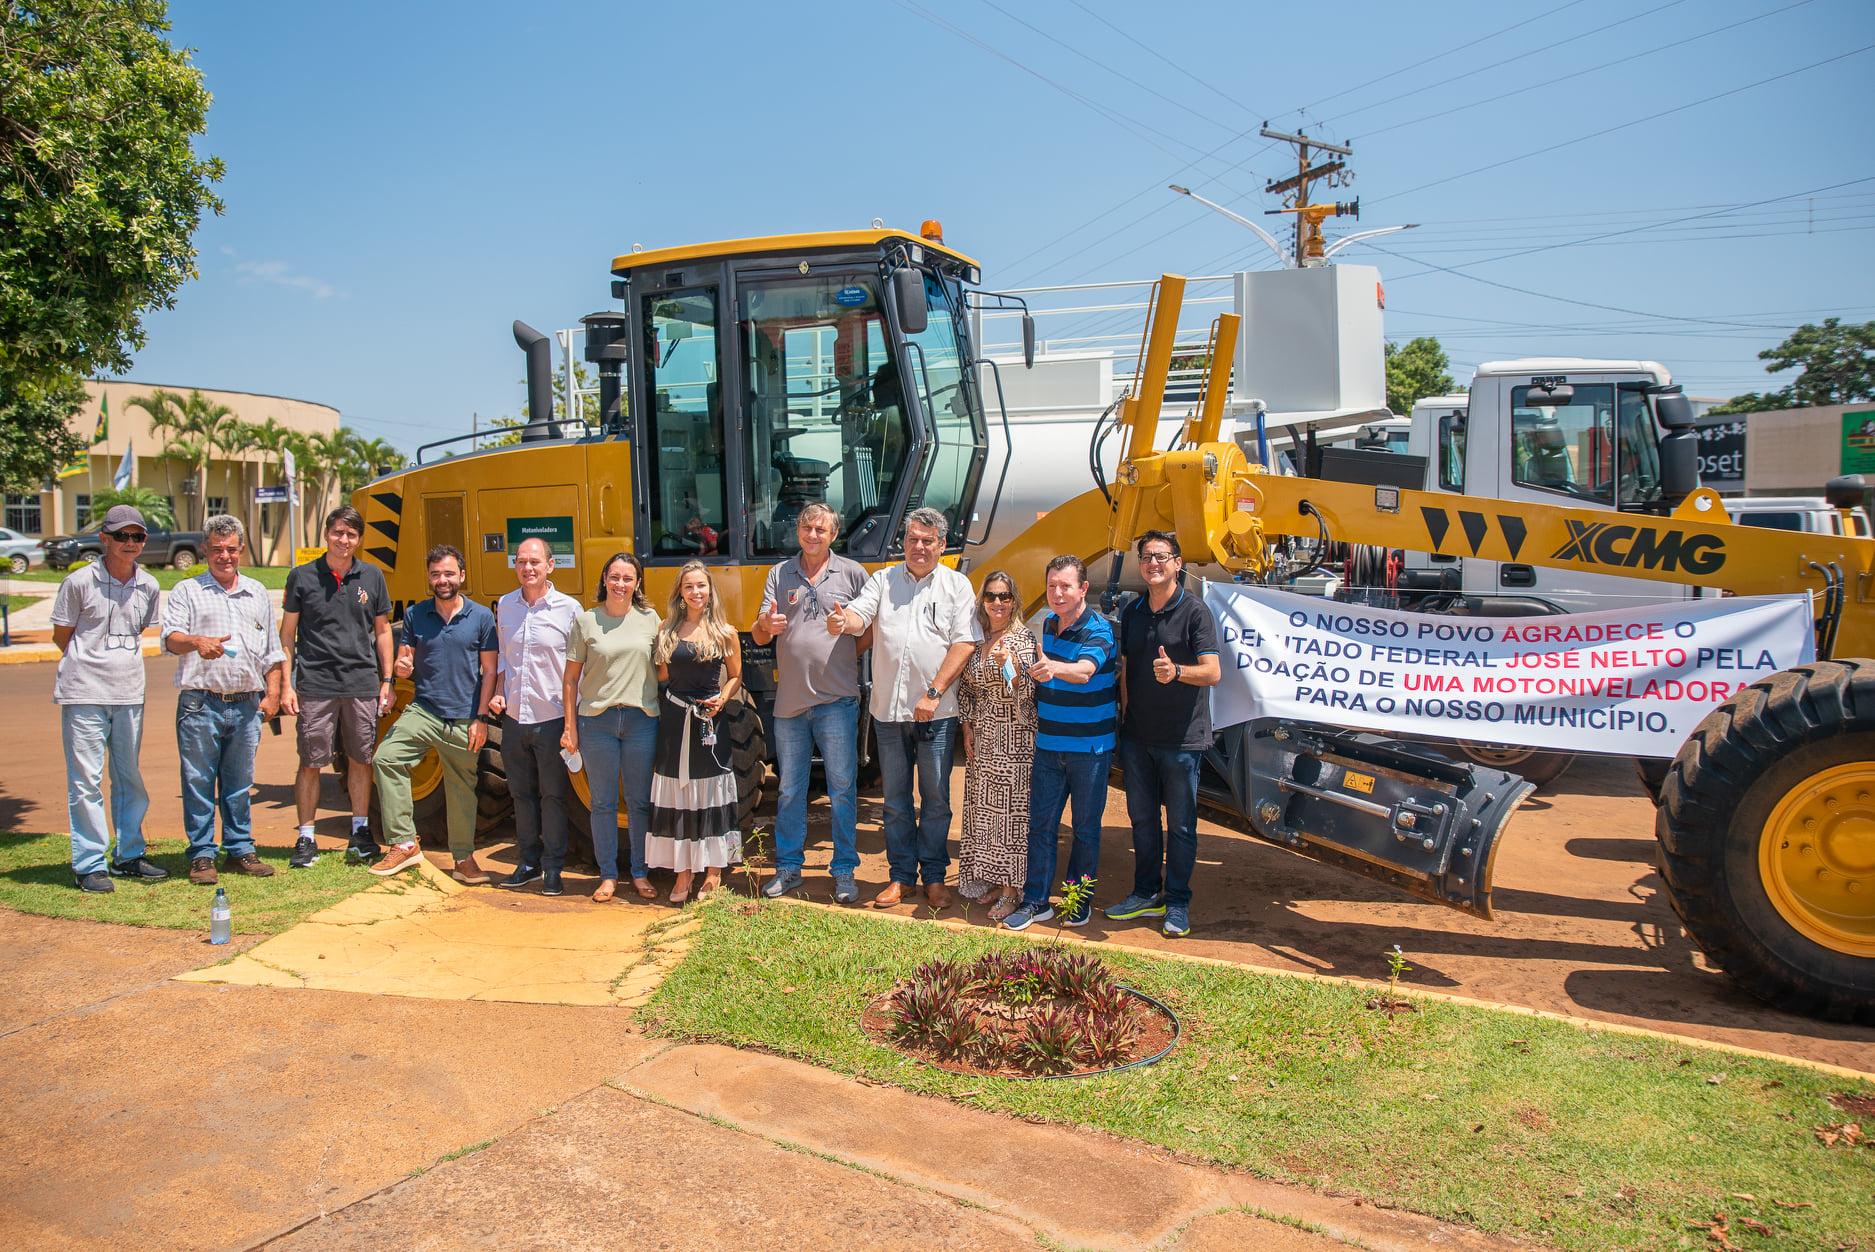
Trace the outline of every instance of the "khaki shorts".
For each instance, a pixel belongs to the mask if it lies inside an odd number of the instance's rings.
[[[370,765],[375,751],[378,721],[376,698],[302,698],[297,727],[297,745],[301,767],[323,768],[332,762],[338,741],[342,738],[345,755],[352,761]]]

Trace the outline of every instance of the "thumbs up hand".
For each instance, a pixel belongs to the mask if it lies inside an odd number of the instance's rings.
[[[405,644],[398,647],[393,667],[393,671],[396,676],[402,678],[409,678],[414,670],[414,649],[412,645]]]
[[[788,628],[789,620],[786,614],[781,612],[777,603],[771,602],[765,608],[765,625],[772,638],[781,636]]]
[[[1157,681],[1162,684],[1169,684],[1177,680],[1178,674],[1178,667],[1168,656],[1163,645],[1158,648],[1158,654],[1152,661],[1153,672]]]
[[[849,622],[845,606],[837,603],[827,616],[827,630],[832,635],[837,636],[849,633]]]

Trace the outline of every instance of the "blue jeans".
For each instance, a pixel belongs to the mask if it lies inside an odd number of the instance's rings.
[[[957,719],[953,717],[925,722],[874,722],[882,771],[885,840],[891,882],[916,887],[921,872],[927,885],[944,883],[948,871],[948,835],[951,815],[949,779]],[[918,801],[912,797],[915,776]]]
[[[258,695],[231,702],[200,690],[185,690],[178,693],[176,731],[180,758],[184,827],[191,859],[215,856],[215,817],[218,806],[222,817],[222,850],[236,856],[253,852],[250,798],[261,726]]]
[[[1059,824],[1064,811],[1072,801],[1071,848],[1067,879],[1098,876],[1098,863],[1111,751],[1069,752],[1037,749],[1031,776],[1028,866],[1023,899],[1024,906],[1039,906],[1049,899],[1057,864]]]
[[[633,878],[646,878],[645,842],[650,823],[650,797],[658,731],[658,718],[637,708],[620,705],[606,709],[597,715],[578,715],[578,739],[583,768],[589,789],[592,843],[601,878],[618,879],[618,812],[622,791],[628,819],[630,871]]]
[[[1190,882],[1196,859],[1197,844],[1195,827],[1201,751],[1146,745],[1123,739],[1120,750],[1128,813],[1133,833],[1135,856],[1134,894],[1151,897],[1163,893],[1168,904],[1190,907]],[[1161,806],[1166,820],[1161,825]]]
[[[857,697],[848,697],[823,703],[791,717],[775,717],[774,724],[780,787],[775,831],[777,868],[799,870],[804,866],[808,795],[812,756],[817,744],[822,758],[831,810],[831,826],[834,851],[829,873],[835,876],[852,876],[860,865],[856,844],[857,800]]]
[[[501,754],[514,807],[517,865],[538,867],[555,872],[563,869],[568,848],[566,802],[571,783],[558,745],[564,729],[563,717],[527,725],[505,715],[502,720]]]
[[[62,704],[61,727],[68,774],[68,813],[73,871],[79,875],[107,871],[107,856],[114,833],[117,860],[135,859],[145,853],[142,823],[148,808],[148,798],[139,770],[143,707],[139,705]],[[110,821],[106,822],[102,787],[108,750],[111,788]]]

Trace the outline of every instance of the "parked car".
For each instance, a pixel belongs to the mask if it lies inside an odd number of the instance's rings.
[[[206,547],[204,532],[186,531],[169,531],[149,526],[149,539],[140,558],[142,564],[187,569],[196,564]],[[95,523],[72,536],[60,536],[44,541],[46,562],[53,570],[63,570],[82,561],[100,559],[102,551],[102,542]]]
[[[0,561],[10,573],[19,574],[26,573],[33,564],[45,564],[47,554],[43,542],[11,529],[0,527]]]

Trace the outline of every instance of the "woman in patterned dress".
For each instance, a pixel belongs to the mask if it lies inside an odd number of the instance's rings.
[[[1019,617],[1020,598],[1013,578],[1001,570],[990,573],[983,582],[977,614],[985,635],[958,682],[958,705],[967,761],[959,872],[960,894],[979,901],[997,888],[997,898],[989,913],[992,921],[1001,921],[1018,907],[1026,874],[1030,780],[1037,722],[1033,683],[1027,669],[1039,659],[1038,643]]]
[[[694,871],[704,870],[703,891],[719,886],[723,867],[742,860],[737,788],[728,738],[717,733],[717,714],[739,689],[741,667],[738,636],[726,619],[706,565],[693,559],[682,567],[652,653],[660,681],[667,684],[658,718],[658,742],[652,782],[650,827],[645,854],[647,866],[676,871],[669,902],[680,905],[689,899]]]

